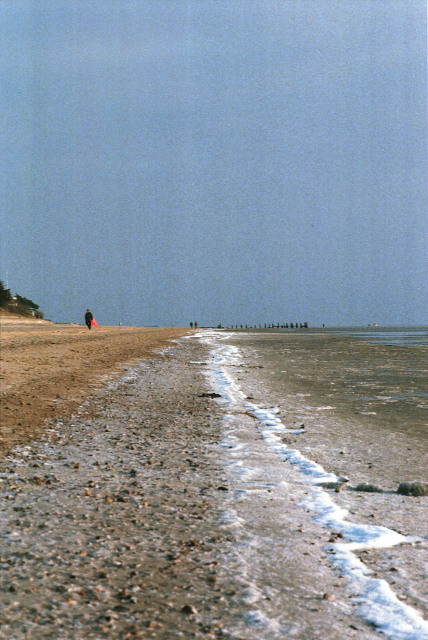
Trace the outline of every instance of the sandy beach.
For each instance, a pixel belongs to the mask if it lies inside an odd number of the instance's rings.
[[[2,325],[3,454],[0,459],[0,508],[3,523],[0,539],[1,599],[0,640],[69,640],[141,638],[223,638],[241,640],[296,638],[300,640],[374,640],[382,635],[360,617],[356,599],[341,572],[328,563],[325,547],[341,537],[314,520],[313,513],[301,506],[309,488],[289,465],[280,463],[266,446],[253,415],[239,404],[229,406],[226,392],[217,393],[206,372],[215,370],[212,344],[227,345],[228,337],[216,333],[211,343],[185,329],[104,328],[96,333],[75,325],[58,326],[47,323],[8,323]],[[415,592],[406,593],[406,571],[418,561],[413,552],[409,563],[386,550],[383,559],[371,552],[364,561],[382,576],[392,574],[402,597],[421,610],[420,573],[412,584]],[[368,508],[387,512],[391,505],[388,495],[367,494]],[[406,515],[418,510],[421,501],[400,497],[409,505]],[[252,359],[236,370],[241,377],[252,365]],[[247,390],[256,396],[263,387]],[[363,516],[370,523],[373,510]]]
[[[133,638],[210,637],[221,633],[225,594],[234,592],[225,579],[218,583],[219,545],[224,552],[224,534],[219,533],[218,514],[221,505],[225,479],[210,459],[210,448],[220,438],[213,421],[210,398],[203,397],[203,380],[195,380],[195,368],[188,365],[188,358],[173,358],[168,346],[187,331],[179,329],[107,329],[90,335],[81,328],[29,324],[10,327],[3,335],[7,346],[2,357],[8,356],[3,371],[9,381],[3,388],[8,407],[16,409],[2,432],[7,451],[0,460],[0,508],[2,512],[0,637],[4,640],[27,638]],[[34,431],[29,413],[15,434],[15,425],[23,421],[19,397],[35,399],[37,422]],[[37,364],[22,381],[20,375],[36,357]],[[91,371],[91,384],[86,385],[88,367]],[[142,382],[137,389],[136,375]]]
[[[15,445],[27,443],[41,434],[47,421],[53,421],[73,411],[86,398],[102,385],[107,378],[119,374],[125,365],[151,355],[186,333],[186,329],[114,327],[103,327],[89,331],[84,325],[66,324],[60,325],[41,320],[35,320],[6,316],[0,319],[1,343],[1,415],[0,452],[5,452]]]

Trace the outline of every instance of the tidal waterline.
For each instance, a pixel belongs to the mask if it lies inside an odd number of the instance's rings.
[[[318,438],[322,437],[329,456],[343,456],[344,448],[352,449],[356,460],[359,456],[359,443],[363,437],[367,446],[374,449],[367,457],[363,481],[385,481],[393,489],[398,478],[426,480],[428,408],[427,378],[428,368],[428,332],[398,329],[386,331],[380,328],[364,330],[235,333],[227,341],[234,344],[247,356],[246,365],[239,377],[251,386],[263,390],[260,400],[272,404],[280,404],[288,422],[297,424],[304,420],[308,435],[312,427]]]
[[[426,344],[409,353],[401,337],[398,342],[368,341],[350,333],[217,333],[213,332],[200,338],[213,346],[208,378],[220,395],[225,408],[225,446],[231,457],[230,467],[238,482],[229,509],[234,527],[245,531],[240,557],[248,590],[248,603],[254,605],[248,620],[276,637],[286,631],[294,636],[309,630],[287,625],[295,618],[295,607],[287,611],[290,594],[286,573],[303,558],[301,544],[293,550],[293,559],[287,558],[290,512],[285,523],[271,504],[260,512],[261,492],[270,491],[277,503],[287,495],[326,530],[325,555],[339,579],[346,578],[346,585],[336,584],[338,599],[336,613],[342,617],[350,604],[357,608],[362,619],[391,638],[407,640],[428,637],[428,625],[419,614],[426,615],[424,552],[426,545],[426,497],[404,497],[396,492],[399,481],[415,479],[424,482],[423,439],[425,399],[423,385]],[[292,592],[317,589],[303,571],[295,574]],[[269,512],[271,517],[268,548],[264,542]],[[361,483],[375,487],[372,492],[357,491]],[[339,630],[333,621],[327,637],[334,637]],[[312,544],[319,546],[319,532],[312,530]],[[283,579],[276,572],[279,561],[284,565]],[[266,607],[266,600],[277,602],[278,607]],[[394,412],[388,411],[391,404],[397,405]]]

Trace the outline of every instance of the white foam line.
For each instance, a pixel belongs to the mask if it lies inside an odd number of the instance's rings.
[[[325,526],[341,533],[346,541],[342,544],[335,543],[330,549],[331,562],[350,578],[360,607],[361,616],[393,640],[428,640],[428,623],[412,608],[399,600],[385,580],[374,578],[371,573],[353,552],[363,549],[392,547],[399,544],[416,542],[414,538],[406,537],[385,527],[346,522],[347,510],[340,508],[320,486],[314,486],[311,495],[305,501],[303,505],[317,514],[316,519]],[[328,473],[318,464],[306,458],[297,450],[287,448],[279,435],[291,432],[297,434],[304,430],[287,430],[279,418],[277,409],[266,409],[249,402],[234,380],[231,369],[242,363],[238,349],[229,345],[219,344],[219,340],[223,341],[230,336],[212,331],[196,335],[201,341],[212,347],[211,353],[213,358],[206,373],[209,377],[213,387],[221,395],[221,399],[230,409],[237,405],[235,412],[243,407],[261,423],[263,436],[267,444],[281,456],[296,467],[314,485],[326,482],[336,482],[340,480],[335,474]],[[235,452],[239,451],[238,442],[229,435],[229,445]],[[237,417],[229,413],[224,419],[229,420]],[[255,620],[260,616],[259,612],[251,612]],[[323,411],[333,407],[322,407]]]
[[[304,429],[287,429],[276,415],[279,409],[262,409],[251,403],[245,402],[248,411],[257,418],[263,427],[262,433],[266,442],[278,453],[284,457],[292,464],[297,466],[300,472],[305,473],[314,484],[328,482],[338,482],[339,478],[334,474],[328,473],[318,464],[306,458],[297,450],[287,448],[278,434],[293,434],[297,435],[303,433]]]
[[[426,640],[428,636],[428,624],[413,608],[400,601],[385,580],[372,577],[363,563],[344,545],[336,545],[336,552],[333,562],[341,571],[351,573],[353,586],[356,593],[356,599],[360,606],[360,612],[362,617],[379,629],[387,636],[395,640]]]
[[[346,539],[351,541],[341,546],[350,551],[372,548],[385,548],[394,546],[405,543],[415,542],[415,538],[406,537],[392,530],[385,527],[373,525],[364,525],[348,522],[344,519],[348,516],[348,511],[337,506],[326,492],[317,487],[312,493],[304,502],[304,506],[318,514],[316,519],[325,526],[343,534]],[[339,546],[335,543],[335,549]]]
[[[335,474],[326,472],[320,464],[310,460],[301,454],[300,451],[286,448],[281,440],[267,429],[263,429],[262,433],[266,442],[279,454],[287,460],[291,464],[297,467],[300,472],[307,476],[307,480],[313,484],[330,483],[339,482],[339,478]]]

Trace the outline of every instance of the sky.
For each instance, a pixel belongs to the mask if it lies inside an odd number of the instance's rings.
[[[426,6],[423,0],[125,0],[0,0],[1,220],[1,279],[14,292],[38,302],[46,317],[56,322],[81,322],[88,306],[100,324],[149,326],[218,325],[301,322],[311,325],[428,324],[427,312],[426,117]]]

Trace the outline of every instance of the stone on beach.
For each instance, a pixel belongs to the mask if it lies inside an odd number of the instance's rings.
[[[355,488],[356,491],[371,493],[382,493],[385,491],[384,490],[375,485],[368,483],[359,483]]]
[[[398,494],[403,495],[416,497],[421,496],[428,496],[428,483],[421,482],[417,481],[406,481],[399,484],[397,491]]]

